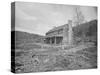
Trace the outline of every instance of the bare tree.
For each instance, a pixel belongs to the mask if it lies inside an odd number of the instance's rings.
[[[83,23],[84,23],[85,19],[84,16],[81,11],[79,7],[75,7],[75,12],[74,19],[73,17],[74,23],[75,25],[79,25]]]
[[[75,14],[73,19],[75,26],[79,25],[85,22],[86,22],[85,19],[84,14],[83,16],[81,9],[80,11],[80,7],[75,7]],[[84,32],[82,32],[82,39],[83,43],[86,41],[84,41],[86,37],[86,36]],[[78,30],[78,32],[79,32],[79,31]]]

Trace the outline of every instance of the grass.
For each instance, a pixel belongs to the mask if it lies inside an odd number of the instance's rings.
[[[74,53],[66,53],[68,54],[58,53],[62,51],[60,49],[60,51],[55,49],[53,52],[53,48],[50,52],[50,49],[46,51],[38,51],[38,47],[37,49],[36,47],[37,51],[36,53],[33,48],[33,50],[31,50],[26,51],[25,49],[25,52],[20,50],[21,51],[16,52],[16,65],[15,63],[16,67],[16,72],[18,73],[22,72],[20,73],[25,72],[39,72],[50,71],[65,70],[69,70],[82,69],[97,68],[97,48],[95,47],[92,47],[88,48],[78,51]]]

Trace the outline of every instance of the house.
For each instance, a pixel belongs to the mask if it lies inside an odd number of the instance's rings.
[[[45,38],[44,37],[44,42],[47,44],[57,45],[64,44],[72,44],[73,36],[72,38],[73,33],[72,28],[72,21],[70,20],[67,22],[69,23],[61,26],[55,27],[47,32]]]

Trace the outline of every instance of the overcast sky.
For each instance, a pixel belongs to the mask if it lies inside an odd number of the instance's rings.
[[[38,34],[45,35],[46,32],[56,26],[60,26],[61,25],[66,24],[69,19],[72,20],[74,15],[75,15],[75,7],[79,7],[78,6],[68,5],[56,4],[52,4],[38,3],[28,2],[30,3],[26,2],[16,2],[15,21],[15,28],[16,30],[28,32]],[[86,21],[89,21],[97,18],[97,9],[95,7],[85,6],[79,6],[81,11],[84,16]]]

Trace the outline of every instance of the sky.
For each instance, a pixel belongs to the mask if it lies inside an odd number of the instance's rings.
[[[68,23],[68,20],[73,20],[73,18],[75,15],[75,8],[78,7],[79,7],[82,14],[83,14],[84,18],[86,21],[90,21],[94,19],[97,19],[97,9],[96,7],[88,6],[77,6],[73,5],[57,4],[51,4],[41,3],[25,2],[16,2],[15,7],[15,30],[27,32],[32,33],[43,35],[45,35],[46,31],[47,32],[54,27],[60,26]]]

